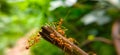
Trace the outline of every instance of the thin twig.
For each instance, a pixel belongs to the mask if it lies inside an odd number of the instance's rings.
[[[93,40],[86,40],[82,42],[80,46],[81,46],[81,47],[86,45],[92,42],[97,41],[103,42],[111,45],[113,44],[111,40],[101,37],[95,37],[95,39]]]

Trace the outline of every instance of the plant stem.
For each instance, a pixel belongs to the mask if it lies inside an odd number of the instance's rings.
[[[40,33],[42,37],[51,43],[62,49],[64,51],[69,55],[88,55],[88,54],[77,46],[73,43],[71,42],[65,37],[59,33],[53,28],[49,26],[44,26],[43,25],[42,30]],[[53,34],[53,36],[50,35]]]

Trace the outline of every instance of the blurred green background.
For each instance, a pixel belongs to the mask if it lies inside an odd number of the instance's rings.
[[[89,53],[95,53],[98,55],[116,55],[116,53],[114,45],[109,44],[101,42],[102,41],[94,41],[91,43],[81,46],[81,43],[85,42],[87,40],[94,40],[94,38],[99,37],[105,38],[112,41],[111,33],[111,29],[113,21],[120,18],[120,0],[98,0],[94,1],[90,0],[0,0],[0,55],[7,55],[6,52],[8,48],[13,48],[16,42],[21,38],[28,32],[32,29],[37,27],[39,28],[47,23],[59,21],[61,17],[65,21],[63,22],[63,26],[67,28],[66,35],[73,38],[79,42],[78,46],[82,48],[84,50]],[[33,46],[30,50],[31,55],[64,55],[65,53],[61,50],[55,46],[43,39],[41,39],[40,42]],[[18,55],[23,55],[21,54],[15,54]]]

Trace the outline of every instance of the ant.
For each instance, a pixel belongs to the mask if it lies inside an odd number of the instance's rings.
[[[58,43],[59,46],[61,46],[63,42],[62,39],[54,35],[56,34],[52,33],[51,32],[50,36],[53,40],[54,38],[54,44]]]
[[[28,49],[35,44],[39,42],[40,38],[40,34],[35,34],[35,35],[27,40],[27,44],[28,44],[26,47],[26,49]]]
[[[63,30],[61,26],[62,26],[63,22],[63,19],[59,19],[61,20],[56,24],[58,24],[56,30],[57,28],[57,30],[61,35],[65,35],[65,31]]]
[[[52,33],[51,32],[50,37],[55,40],[54,41],[55,43],[53,44],[57,45],[64,50],[70,50],[72,53],[73,50],[71,45],[67,43],[64,43],[64,40],[54,35],[56,34]]]

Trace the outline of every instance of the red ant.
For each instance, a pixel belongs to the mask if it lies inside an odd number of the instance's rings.
[[[27,44],[28,44],[26,47],[26,49],[28,49],[35,44],[39,42],[40,38],[40,34],[37,34],[27,40]]]

